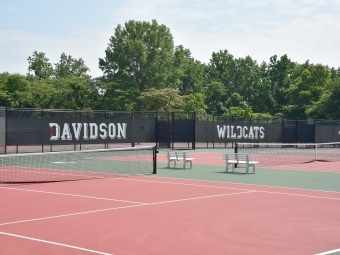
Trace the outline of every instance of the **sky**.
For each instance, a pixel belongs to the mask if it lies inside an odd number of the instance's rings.
[[[82,58],[90,69],[90,76],[95,77],[101,76],[102,72],[98,66],[98,59],[103,58],[110,38],[119,24],[123,25],[130,20],[151,22],[153,19],[169,28],[174,40],[175,46],[182,45],[190,50],[193,58],[208,64],[214,51],[226,50],[236,58],[243,58],[249,55],[259,63],[264,61],[268,63],[271,56],[277,55],[279,57],[285,54],[293,61],[299,63],[309,62],[315,64],[319,63],[336,68],[340,67],[340,0],[194,0],[57,0],[0,0],[0,73],[4,72],[26,74],[28,66],[27,58],[32,55],[34,51],[43,52],[52,64],[58,63],[62,52],[75,58]]]

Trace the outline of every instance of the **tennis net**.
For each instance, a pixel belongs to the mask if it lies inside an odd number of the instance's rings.
[[[249,154],[253,155],[254,160],[259,161],[259,164],[263,166],[271,166],[278,165],[297,164],[306,163],[316,161],[323,161],[327,162],[336,161],[340,161],[340,142],[335,142],[333,143],[308,143],[302,144],[293,143],[295,144],[283,143],[237,143],[235,147],[235,152]]]
[[[38,153],[12,154],[0,155],[0,182],[5,183],[28,182],[43,182],[103,178],[119,176],[135,175],[156,174],[156,147],[131,147],[129,148],[119,148],[92,150],[71,151]]]

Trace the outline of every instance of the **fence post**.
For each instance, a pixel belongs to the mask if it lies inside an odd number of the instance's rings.
[[[192,143],[192,149],[195,150],[195,145],[196,141],[195,140],[196,124],[196,113],[194,112],[192,113],[193,125],[193,130],[192,134],[193,132]]]
[[[238,143],[235,143],[234,151],[236,155],[238,152]],[[237,163],[236,162],[234,166],[235,166],[236,169],[237,167]]]
[[[41,118],[42,122],[41,126],[42,130],[42,152],[44,152],[44,111],[45,110],[41,109]]]
[[[134,112],[131,113],[132,125],[132,136],[131,147],[135,147],[135,134],[134,136],[135,129],[135,125],[133,124],[135,124],[134,120],[135,116],[134,117]]]

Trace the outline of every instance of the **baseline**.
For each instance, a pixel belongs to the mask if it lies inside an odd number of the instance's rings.
[[[19,235],[4,232],[0,232],[0,235],[4,235],[18,238],[25,239],[33,241],[55,245],[73,249],[84,251],[97,254],[104,255],[112,255],[114,254],[102,252],[94,250],[84,248],[76,246],[64,244],[61,243],[44,240],[30,237]]]

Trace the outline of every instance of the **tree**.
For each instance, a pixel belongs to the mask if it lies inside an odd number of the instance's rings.
[[[40,98],[42,99],[42,103],[56,109],[74,109],[85,110],[92,109],[97,96],[97,92],[90,79],[85,77],[73,77],[67,78],[63,78],[46,80],[39,82],[33,82],[32,84],[36,86],[34,90],[39,92],[34,95],[36,99]]]
[[[180,96],[177,90],[170,88],[161,89],[159,90],[153,88],[147,91],[142,92],[138,99],[142,111],[143,110],[151,111],[168,112],[184,112],[185,102],[184,97]]]
[[[236,86],[232,79],[235,74],[236,67],[233,55],[229,54],[230,53],[226,50],[222,51],[216,52],[218,53],[213,52],[212,57],[207,67],[207,75],[208,83],[217,82],[218,82],[222,83],[225,88],[225,92],[229,94],[226,95],[229,96],[234,92],[235,92]]]
[[[271,88],[270,88],[273,99],[275,103],[271,110],[271,113],[274,114],[282,111],[283,107],[287,105],[287,100],[286,96],[289,88],[294,79],[293,74],[296,64],[291,61],[286,54],[278,59],[277,55],[270,57],[268,68],[268,76],[271,82]]]
[[[59,63],[56,63],[54,69],[56,78],[64,78],[73,76],[80,77],[90,77],[87,73],[90,69],[86,66],[82,58],[78,59],[73,58],[69,55],[68,57],[65,53],[61,53],[60,59]]]
[[[236,92],[234,92],[228,99],[225,104],[228,108],[232,107],[236,107],[245,108],[249,106],[247,102],[248,101],[245,101],[243,96]]]
[[[235,59],[235,63],[236,69],[231,69],[232,78],[232,82],[235,86],[233,91],[230,96],[230,99],[236,93],[242,97],[242,104],[251,107],[255,112],[268,111],[269,106],[270,108],[273,104],[273,100],[272,96],[270,92],[270,82],[268,78],[267,78],[263,69],[264,65],[259,66],[256,60],[253,60],[249,55],[244,58]],[[233,105],[228,104],[228,106],[238,106],[237,102],[233,99]]]
[[[207,107],[205,104],[205,95],[201,93],[195,93],[197,94],[193,94],[185,95],[184,98],[185,105],[183,110],[185,111],[183,112],[195,112],[198,114],[206,114],[206,111]]]
[[[127,111],[132,111],[137,108],[137,99],[140,94],[139,90],[135,87],[129,81],[121,80],[113,78],[99,77],[101,78],[97,78],[95,82],[98,93],[98,99],[95,104],[95,109],[102,110]]]
[[[233,107],[233,106],[228,109],[227,110],[224,114],[225,115],[232,116],[236,116],[251,117],[253,113],[251,108],[249,107],[241,108],[243,107]]]
[[[270,112],[271,113],[275,114],[277,110],[275,109],[276,103],[274,96],[271,90],[271,82],[267,72],[268,66],[266,62],[262,62],[260,66],[259,67],[259,73],[258,80],[256,88],[256,102],[253,102],[251,105],[253,109],[257,114],[260,113],[265,113],[265,116],[271,116]]]
[[[4,73],[0,75],[0,101],[2,106],[17,107],[32,107],[32,98],[31,87],[30,82],[26,80],[25,76],[18,74],[14,74]]]
[[[203,93],[204,90],[203,85],[204,83],[205,65],[191,57],[191,53],[189,49],[185,49],[182,45],[176,47],[174,57],[174,69],[173,73],[174,79],[178,78],[178,81],[175,82],[177,89],[180,91],[181,95],[187,95],[199,93]]]
[[[10,99],[7,93],[6,89],[7,79],[10,74],[7,72],[5,72],[0,74],[0,105],[3,106],[9,106],[10,104]]]
[[[334,79],[340,78],[340,67],[336,69],[337,68],[331,67],[333,68],[329,68],[331,74],[331,78]]]
[[[306,109],[307,116],[314,118],[323,118],[336,120],[340,119],[340,78],[336,78],[338,79],[334,79],[321,96],[320,100],[314,104],[310,107]]]
[[[60,89],[54,86],[55,82],[53,80],[49,79],[45,79],[39,80],[34,78],[31,82],[32,91],[33,105],[33,107],[38,108],[52,109],[57,107],[57,105],[62,105],[61,102],[58,102],[59,100],[64,101],[65,99],[59,96],[58,97],[59,90]]]
[[[294,83],[290,86],[287,92],[287,98],[289,103],[286,109],[287,116],[294,117],[306,117],[306,110],[314,104],[320,100],[321,96],[331,81],[330,77],[330,73],[328,69],[320,64],[315,65],[311,64],[305,69],[303,71],[300,77],[298,77]]]
[[[209,83],[205,91],[206,101],[205,100],[207,107],[207,112],[211,114],[222,114],[225,110],[226,106],[225,105],[227,98],[226,93],[227,95],[227,91],[225,87],[221,82],[213,81]]]
[[[54,70],[51,63],[49,63],[49,58],[45,57],[45,53],[41,52],[34,51],[32,56],[29,56],[27,60],[28,60],[29,64],[28,70],[29,72],[33,72],[35,76],[35,78],[42,79],[46,79],[52,77],[54,73]]]
[[[171,74],[173,70],[173,63],[174,47],[173,38],[168,27],[159,24],[154,19],[151,23],[147,22],[140,22],[131,20],[126,22],[124,27],[118,25],[115,30],[114,36],[112,36],[105,52],[105,58],[99,60],[99,66],[107,78],[116,78],[120,80],[125,80],[130,85],[136,86],[141,93],[148,89],[153,88],[162,89],[160,88],[170,87],[175,80]]]

